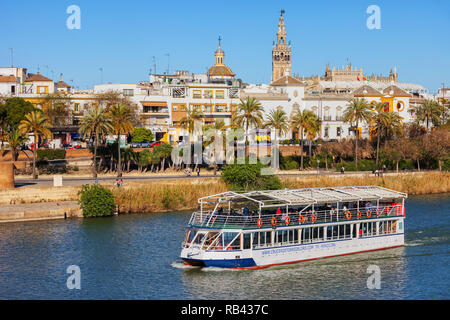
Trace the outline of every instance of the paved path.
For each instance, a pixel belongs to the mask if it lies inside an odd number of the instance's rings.
[[[142,182],[156,180],[179,179],[191,179],[220,178],[220,174],[215,176],[212,174],[202,174],[198,177],[195,173],[189,177],[181,174],[160,174],[150,175],[150,174],[138,176],[139,175],[133,175],[127,176],[126,173],[123,177],[123,181],[131,181]],[[53,186],[53,177],[44,176],[46,177],[41,177],[36,180],[33,179],[20,177],[15,179],[15,184],[16,188],[24,186]],[[84,184],[91,184],[96,182],[92,177],[63,176],[63,185],[68,186],[76,186]],[[294,177],[317,176],[318,174],[316,170],[309,170],[296,173],[281,173],[277,175],[280,177]],[[343,177],[354,176],[362,176],[372,173],[369,171],[362,171],[358,172],[349,172],[342,175]],[[99,182],[114,183],[116,178],[115,176],[99,176]],[[340,176],[341,172],[329,171],[319,171],[319,176]],[[397,173],[393,172],[391,173],[385,173],[385,175],[394,175]]]

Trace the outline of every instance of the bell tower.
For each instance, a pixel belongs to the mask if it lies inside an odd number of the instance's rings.
[[[272,54],[272,82],[286,75],[291,76],[291,48],[290,41],[287,45],[286,36],[286,32],[283,15],[286,11],[281,10],[277,33],[277,44],[273,43]]]

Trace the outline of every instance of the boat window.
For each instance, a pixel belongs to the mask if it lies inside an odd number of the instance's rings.
[[[250,240],[251,238],[251,234],[249,233],[244,233],[243,236],[243,249],[249,249],[251,248],[251,244]]]
[[[205,234],[204,232],[197,232],[197,233],[193,241],[193,244],[201,244],[204,238]]]
[[[259,233],[260,232],[255,232],[253,233],[252,234],[252,246],[253,248],[258,247]]]
[[[345,226],[344,237],[346,238],[350,238],[351,236],[351,226],[350,224],[346,224]]]
[[[311,235],[310,229],[312,228],[303,228],[302,237],[302,243],[309,243],[310,241],[310,233]]]
[[[236,232],[224,232],[223,234],[224,244],[224,248],[228,246],[230,243],[229,249],[236,250],[240,249],[240,236],[237,235],[240,233]],[[233,240],[234,238],[234,242]]]
[[[218,232],[208,232],[205,237],[205,242],[204,240],[203,248],[205,249],[211,246],[216,245],[217,245],[218,242],[216,241],[220,233]]]

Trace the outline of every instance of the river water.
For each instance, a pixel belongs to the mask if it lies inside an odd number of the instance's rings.
[[[202,269],[185,267],[179,262],[180,245],[184,235],[184,228],[189,218],[189,213],[144,214],[92,219],[74,219],[4,224],[0,224],[0,299],[450,299],[449,259],[450,229],[450,194],[409,196],[406,206],[406,240],[405,247],[301,263],[258,270],[229,270],[210,268]],[[69,275],[66,268],[71,265],[79,266],[81,273],[81,289],[68,290],[66,283]],[[369,265],[378,265],[381,272],[381,289],[367,289],[367,278],[372,275],[366,271]]]

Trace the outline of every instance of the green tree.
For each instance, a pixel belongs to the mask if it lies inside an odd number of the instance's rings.
[[[137,143],[144,142],[148,142],[153,141],[154,137],[154,136],[151,130],[143,127],[138,127],[134,129],[134,130],[131,137],[131,141]]]
[[[274,190],[283,188],[283,185],[280,180],[276,175],[262,175],[261,172],[263,168],[269,169],[268,167],[258,162],[257,164],[229,164],[224,167],[222,174],[222,180],[228,185],[231,190],[245,191],[252,190]]]
[[[17,97],[13,97],[5,99],[4,109],[3,114],[4,112],[4,119],[6,131],[11,131],[17,128],[22,120],[25,119],[25,115],[29,114],[30,112],[38,110],[34,106],[31,102],[25,101],[24,99]]]
[[[83,217],[100,217],[109,216],[113,215],[116,207],[115,204],[114,197],[111,191],[100,185],[83,185],[81,190],[77,193],[80,197],[79,203],[83,213]]]
[[[159,155],[162,160],[161,168],[160,171],[164,171],[165,169],[165,165],[166,159],[170,157],[173,148],[171,145],[163,143],[155,147],[154,146],[154,151],[156,151]]]
[[[12,159],[13,161],[17,161],[19,153],[19,147],[22,146],[27,139],[22,135],[20,133],[18,129],[13,129],[12,131],[8,133],[8,142],[12,155]]]
[[[372,112],[369,105],[365,99],[353,99],[347,106],[347,107],[343,114],[343,121],[350,124],[355,126],[354,130],[355,134],[355,163],[356,171],[358,168],[358,153],[359,131],[359,124],[363,122],[370,123],[372,116]]]
[[[131,108],[127,105],[115,105],[110,108],[109,115],[111,119],[113,129],[116,136],[117,134],[117,151],[118,155],[117,160],[118,161],[117,168],[117,176],[120,177],[122,176],[121,167],[121,158],[120,137],[123,133],[126,135],[133,132],[133,126],[131,122],[133,112]]]
[[[312,145],[313,141],[316,137],[320,131],[321,127],[321,120],[314,114],[312,114],[309,118],[309,120],[307,121],[305,129],[306,129],[306,134],[309,141],[309,156],[310,166],[312,165],[311,161],[312,155]]]
[[[195,123],[199,121],[204,118],[204,114],[199,110],[196,108],[187,108],[186,114],[180,121],[180,125],[183,129],[188,130],[190,143],[192,143],[192,134],[194,130]]]
[[[300,134],[301,153],[300,157],[301,157],[299,170],[303,170],[304,168],[303,158],[304,158],[303,146],[303,142],[304,134],[305,130],[309,124],[311,120],[310,119],[316,116],[315,115],[312,111],[306,109],[302,111],[298,111],[292,116],[291,121],[291,126],[292,128],[297,130]]]
[[[259,101],[252,97],[247,97],[245,101],[241,99],[236,111],[234,119],[235,124],[241,127],[245,127],[245,152],[246,158],[249,154],[249,145],[248,140],[249,130],[250,126],[257,127],[262,127],[263,123],[263,108]]]
[[[429,99],[424,101],[421,105],[414,107],[410,108],[409,112],[414,116],[416,122],[421,123],[426,123],[427,132],[431,131],[430,130],[430,124],[433,123],[437,124],[440,123],[443,110],[441,106],[434,100]]]
[[[42,136],[48,138],[50,138],[52,134],[48,128],[50,125],[48,118],[40,111],[33,111],[27,114],[26,114],[24,119],[20,121],[18,128],[20,134],[27,135],[30,133],[33,133],[35,142],[33,150],[33,179],[37,179],[36,164],[36,155],[39,142],[39,137]]]
[[[264,126],[266,128],[272,128],[276,130],[275,133],[275,145],[278,149],[278,135],[282,136],[288,132],[289,128],[289,119],[286,113],[281,109],[277,109],[275,110],[271,110],[265,121]]]
[[[112,132],[113,130],[111,119],[108,116],[104,110],[97,106],[94,106],[89,109],[88,114],[81,119],[79,130],[80,134],[85,137],[94,138],[94,151],[92,167],[93,171],[93,177],[97,179],[97,154],[98,142],[103,136],[108,134]]]

